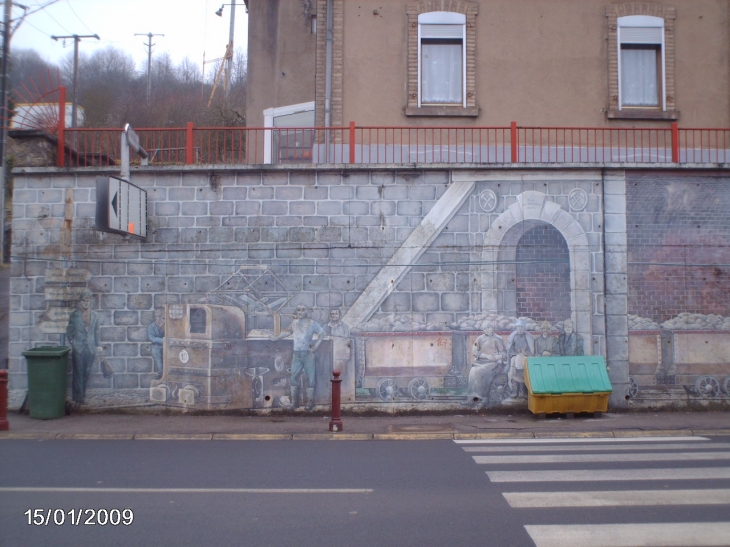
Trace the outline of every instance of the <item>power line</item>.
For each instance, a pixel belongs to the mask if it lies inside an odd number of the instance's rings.
[[[68,33],[70,33],[70,31],[66,28],[54,18],[51,14],[47,12],[46,15],[52,19],[58,26]]]
[[[77,18],[88,31],[91,32],[91,30],[90,29],[80,17],[74,9],[70,2],[70,0],[66,0],[66,2],[71,10]]]
[[[39,28],[28,21],[25,21],[25,23],[33,28],[42,34],[50,38],[51,36],[44,31]]]

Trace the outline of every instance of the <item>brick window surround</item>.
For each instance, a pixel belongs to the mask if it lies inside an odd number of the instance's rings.
[[[675,57],[674,28],[677,10],[673,7],[645,2],[633,2],[607,6],[606,13],[608,32],[608,100],[607,119],[640,119],[677,120],[680,113],[676,110],[675,95]],[[619,98],[618,17],[640,15],[657,17],[664,19],[664,71],[665,87],[663,91],[666,102],[666,109],[658,108],[627,108],[619,109]]]
[[[446,117],[457,116],[476,117],[480,113],[476,101],[476,17],[478,13],[478,3],[461,0],[422,0],[415,2],[409,2],[406,7],[408,29],[407,50],[407,88],[408,92],[406,105],[404,111],[407,116],[425,116]],[[418,18],[420,14],[437,11],[459,13],[466,16],[466,106],[418,106]]]

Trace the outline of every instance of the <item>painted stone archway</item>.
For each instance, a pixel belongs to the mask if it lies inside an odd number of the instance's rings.
[[[481,274],[482,310],[495,311],[505,315],[516,315],[517,306],[515,277],[516,269],[517,245],[523,234],[538,225],[551,225],[561,234],[568,246],[570,261],[570,299],[571,317],[577,332],[590,341],[593,337],[593,303],[591,282],[592,276],[592,253],[601,249],[591,249],[587,235],[576,218],[544,194],[536,191],[527,191],[517,196],[516,201],[503,212],[491,225],[485,236],[482,261],[485,266]]]

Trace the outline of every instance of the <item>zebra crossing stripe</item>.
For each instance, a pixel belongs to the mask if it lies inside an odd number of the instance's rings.
[[[730,522],[704,522],[702,523],[662,523],[640,524],[590,525],[526,525],[525,528],[537,547],[633,547],[637,546],[648,547],[679,547],[683,546],[708,547],[728,546],[730,535]]]
[[[506,492],[502,494],[512,508],[552,508],[575,507],[602,507],[687,505],[715,505],[730,504],[730,489],[695,489],[693,490],[668,490],[591,491],[555,492]]]
[[[675,444],[637,445],[626,445],[574,446],[463,446],[462,450],[466,452],[559,452],[605,451],[672,450],[690,450],[694,449],[711,450],[730,449],[730,443],[713,443],[700,445],[694,444]]]
[[[508,471],[486,471],[491,482],[579,482],[602,481],[628,481],[651,480],[719,480],[730,479],[730,467],[711,467],[707,468],[674,468],[660,469],[574,470]]]
[[[660,437],[624,437],[616,438],[612,437],[598,438],[541,438],[537,439],[531,438],[493,439],[476,439],[454,440],[453,442],[459,444],[557,444],[566,443],[581,444],[604,443],[626,443],[649,442],[687,442],[710,441],[710,439],[706,437],[687,436],[683,437]]]
[[[571,454],[549,455],[511,455],[489,456],[472,456],[477,464],[512,464],[573,463],[596,462],[634,462],[687,461],[730,460],[730,452],[682,452],[678,453],[646,453],[614,454]]]

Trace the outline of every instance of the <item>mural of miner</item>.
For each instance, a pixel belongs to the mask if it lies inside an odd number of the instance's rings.
[[[580,356],[584,355],[584,345],[582,336],[573,331],[573,322],[569,319],[564,322],[563,327],[564,333],[559,336],[558,342],[560,355],[567,356]]]
[[[66,337],[72,349],[72,400],[79,405],[86,404],[85,397],[88,380],[91,369],[97,355],[101,355],[103,349],[100,344],[100,327],[97,313],[90,309],[92,292],[85,288],[78,303],[78,308],[71,313],[66,331]]]
[[[514,398],[526,398],[527,394],[524,379],[524,369],[527,363],[527,357],[535,355],[535,340],[532,334],[525,331],[526,324],[523,319],[518,319],[515,323],[516,330],[510,334],[507,342],[508,352],[510,359],[510,365],[508,375],[508,384]]]
[[[490,388],[496,376],[501,370],[507,354],[503,339],[494,333],[494,324],[490,321],[484,321],[483,326],[483,334],[479,336],[475,342],[472,352],[474,360],[471,365],[468,378],[468,390],[467,401],[463,404],[476,407],[489,405]]]
[[[154,371],[158,380],[162,377],[163,369],[163,350],[165,317],[165,313],[163,309],[155,310],[155,321],[149,324],[147,328],[148,337],[151,343],[151,353],[154,364]]]
[[[295,318],[289,328],[284,330],[277,336],[271,336],[272,341],[280,340],[290,335],[293,337],[293,353],[291,365],[290,382],[291,397],[290,410],[295,410],[299,405],[300,380],[302,375],[306,375],[306,395],[307,401],[306,410],[312,410],[314,406],[314,391],[316,384],[315,352],[324,339],[325,331],[317,322],[309,318],[309,307],[299,304],[295,311]],[[317,334],[317,340],[314,342],[314,334]]]

